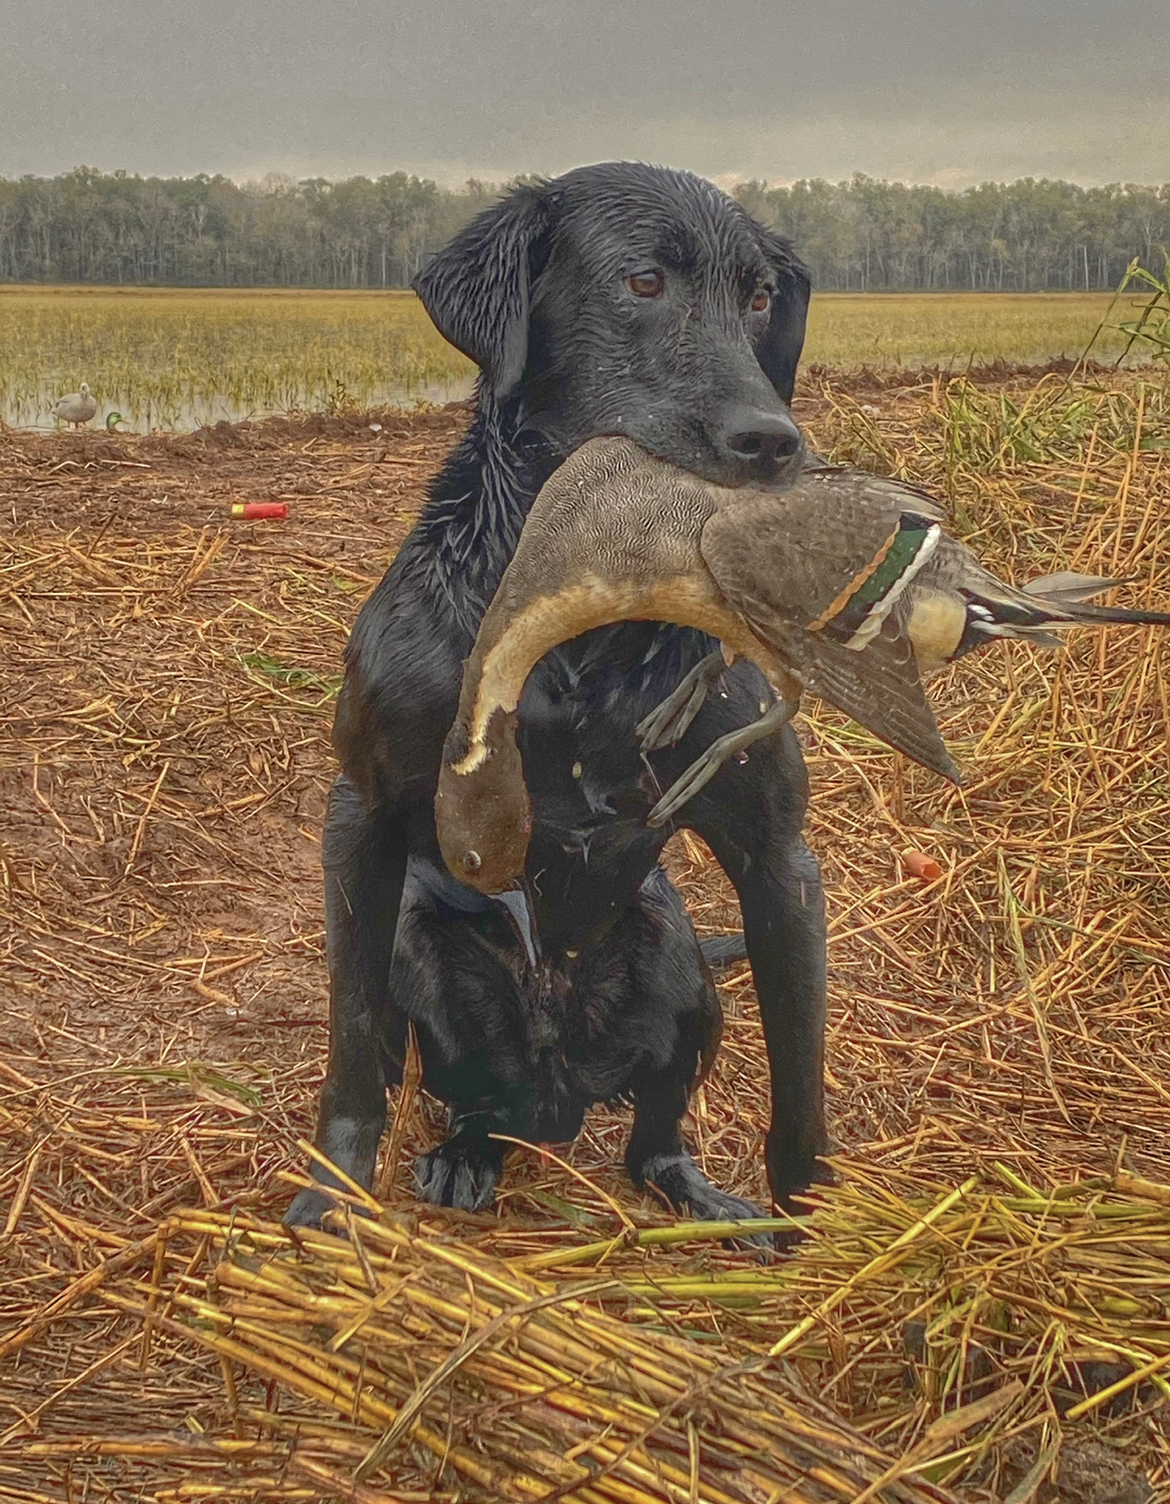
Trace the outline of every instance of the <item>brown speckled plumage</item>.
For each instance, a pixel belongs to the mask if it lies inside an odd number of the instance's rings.
[[[1078,602],[1111,582],[1095,577],[1062,574],[1020,590],[996,579],[939,526],[944,515],[929,495],[900,482],[833,467],[809,468],[785,489],[722,488],[657,460],[623,438],[602,438],[583,445],[552,475],[533,505],[514,557],[486,614],[465,671],[458,716],[446,744],[437,808],[440,843],[453,872],[479,887],[463,861],[479,786],[491,786],[494,823],[506,813],[492,759],[515,765],[508,720],[532,665],[555,645],[617,619],[663,620],[700,628],[760,666],[784,700],[815,693],[921,764],[958,782],[921,684],[922,675],[998,636],[1017,636],[1056,646],[1050,628],[1119,620],[1170,623],[1170,615],[1086,606]]]

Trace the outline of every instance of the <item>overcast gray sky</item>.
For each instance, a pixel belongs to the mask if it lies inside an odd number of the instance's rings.
[[[1170,4],[1163,0],[559,0],[83,0],[79,5],[0,0],[0,175],[53,174],[79,164],[144,173],[223,172],[242,180],[275,171],[301,176],[412,171],[454,185],[470,175],[498,180],[521,171],[556,172],[593,159],[632,157],[691,168],[717,179],[843,177],[854,171],[954,187],[989,178],[1047,174],[1085,182],[1170,180]]]

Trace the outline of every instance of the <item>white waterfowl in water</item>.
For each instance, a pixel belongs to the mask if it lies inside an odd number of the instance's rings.
[[[56,402],[54,412],[56,417],[78,428],[92,421],[98,410],[98,403],[92,395],[88,383],[82,382],[79,391],[65,395]]]

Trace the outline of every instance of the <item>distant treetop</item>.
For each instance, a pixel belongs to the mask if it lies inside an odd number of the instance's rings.
[[[215,286],[398,287],[408,285],[428,256],[454,234],[467,219],[509,186],[470,181],[455,191],[403,172],[335,181],[270,174],[259,183],[238,184],[225,177],[147,178],[83,167],[55,178],[0,179],[0,281]],[[827,290],[1103,290],[1115,288],[1135,255],[1147,266],[1159,265],[1170,243],[1170,184],[1085,187],[1063,181],[1024,179],[954,191],[879,181],[858,174],[845,183],[806,179],[783,187],[748,181],[733,191],[743,206],[790,238],[812,272],[815,286]]]

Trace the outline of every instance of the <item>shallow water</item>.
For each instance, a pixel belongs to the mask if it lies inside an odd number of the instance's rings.
[[[220,422],[252,421],[308,409],[294,406],[243,407],[224,395],[162,407],[156,405],[136,406],[133,401],[115,396],[103,401],[94,420],[88,426],[89,431],[101,430],[109,413],[121,413],[120,432],[188,432]],[[427,403],[442,404],[463,400],[471,395],[474,381],[469,377],[412,386],[388,385],[361,397],[360,406],[369,408],[394,407],[410,410]],[[59,388],[45,392],[40,401],[0,405],[0,421],[13,428],[44,432],[69,427],[53,420],[52,410]]]
[[[102,408],[94,427],[111,411],[119,411],[133,429],[181,431],[224,420],[237,420],[296,410],[325,411],[462,396],[474,371],[469,362],[442,339],[413,293],[222,292],[209,290],[0,287],[0,417],[19,427],[51,428],[56,399],[87,381]]]

